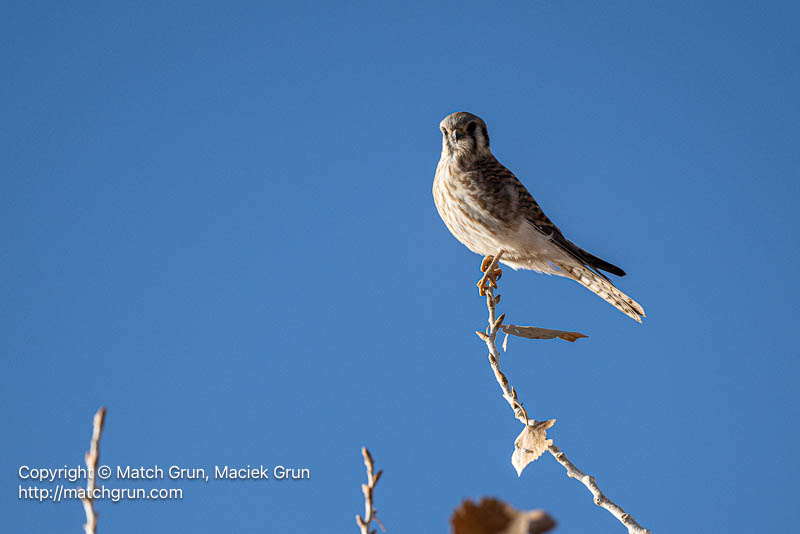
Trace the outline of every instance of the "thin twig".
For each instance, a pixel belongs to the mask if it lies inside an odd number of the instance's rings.
[[[377,512],[374,506],[373,492],[375,487],[383,472],[382,470],[374,474],[374,463],[371,455],[365,447],[362,447],[362,453],[367,472],[367,484],[362,484],[362,490],[365,500],[365,511],[364,518],[357,514],[356,521],[362,534],[376,534],[377,530],[370,530],[370,523],[374,520],[385,533],[385,528],[377,517]]]
[[[93,428],[92,437],[90,443],[90,448],[85,455],[85,461],[87,468],[87,489],[85,497],[81,499],[85,510],[86,520],[84,527],[85,534],[95,534],[98,514],[94,511],[93,497],[96,484],[96,473],[99,457],[99,444],[103,429],[106,409],[102,406],[95,415],[93,419]]]
[[[499,367],[499,353],[496,343],[497,333],[502,329],[505,313],[496,318],[496,306],[500,300],[500,295],[494,296],[494,290],[497,286],[496,281],[501,271],[494,269],[502,255],[502,251],[493,258],[479,284],[480,293],[486,295],[488,312],[488,321],[489,325],[485,332],[475,332],[484,341],[489,349],[489,362],[505,399],[514,411],[515,417],[524,424],[533,426],[538,423],[534,420],[529,420],[527,412],[519,400],[515,389],[509,385],[508,380]],[[553,456],[566,470],[569,477],[577,479],[588,488],[593,495],[595,504],[605,509],[620,521],[627,529],[630,534],[651,534],[650,531],[640,526],[633,517],[612,501],[599,489],[594,477],[585,474],[576,467],[559,448],[554,445],[550,444],[547,449]],[[486,267],[489,257],[482,262],[482,270]]]
[[[601,491],[594,477],[586,474],[576,467],[558,447],[554,445],[549,445],[548,450],[553,456],[566,470],[569,477],[577,480],[587,487],[594,497],[595,504],[605,509],[621,522],[627,529],[629,533],[640,534],[650,534],[650,531],[639,525],[633,517],[612,501]]]
[[[495,377],[503,392],[503,398],[508,402],[515,414],[516,418],[524,424],[528,424],[529,420],[527,412],[518,398],[516,392],[500,369],[499,362],[500,355],[496,343],[496,337],[501,328],[505,317],[504,313],[496,319],[496,306],[500,300],[500,295],[494,296],[494,290],[497,286],[496,282],[501,273],[496,267],[504,251],[500,251],[497,255],[493,257],[487,266],[488,257],[484,259],[482,266],[484,275],[479,282],[479,289],[481,294],[486,296],[487,306],[489,313],[488,326],[485,332],[475,332],[486,344],[489,351],[489,361]]]

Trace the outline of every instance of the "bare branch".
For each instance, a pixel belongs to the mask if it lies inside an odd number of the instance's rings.
[[[650,531],[639,525],[633,517],[612,501],[601,491],[593,476],[587,475],[577,468],[557,446],[552,445],[547,449],[553,456],[566,470],[569,477],[577,480],[587,487],[594,497],[595,504],[605,509],[620,521],[627,529],[629,533],[638,534],[650,534]]]
[[[106,409],[102,406],[95,415],[93,419],[93,430],[90,444],[90,448],[85,455],[85,461],[87,468],[87,491],[85,496],[82,500],[86,517],[86,522],[84,525],[85,534],[95,534],[98,514],[94,511],[93,496],[96,485],[96,473],[99,457],[99,444],[103,429]]]
[[[374,520],[381,528],[385,533],[385,529],[377,517],[377,512],[374,507],[373,493],[375,487],[383,472],[382,470],[374,474],[374,463],[371,455],[365,447],[362,447],[362,453],[367,472],[367,484],[362,484],[362,489],[365,499],[365,511],[364,518],[357,514],[356,521],[362,534],[376,534],[377,530],[370,530],[370,523]]]
[[[496,343],[496,337],[499,330],[509,334],[536,339],[551,339],[556,337],[572,341],[584,336],[580,333],[540,329],[532,327],[503,326],[504,314],[496,319],[496,308],[501,295],[493,296],[501,271],[495,268],[502,255],[502,251],[493,258],[489,255],[482,261],[481,270],[485,272],[478,284],[481,295],[486,295],[488,312],[488,326],[485,332],[475,332],[486,344],[489,351],[489,361],[504,398],[514,411],[515,417],[523,423],[526,427],[515,441],[515,451],[511,461],[519,475],[527,464],[536,459],[546,449],[566,470],[569,477],[577,479],[586,486],[593,495],[595,504],[605,509],[620,521],[627,529],[630,534],[651,534],[650,531],[640,526],[633,517],[612,501],[600,490],[594,478],[580,471],[552,441],[546,438],[546,430],[555,423],[555,419],[543,421],[531,420],[518,398],[516,391],[509,383],[499,366],[499,353]]]
[[[496,256],[484,258],[481,269],[485,274],[478,283],[480,294],[486,296],[487,306],[489,314],[488,319],[488,326],[485,332],[475,332],[485,342],[489,351],[489,362],[498,383],[503,393],[503,397],[513,410],[516,418],[526,425],[536,422],[530,421],[527,412],[518,398],[516,392],[500,369],[499,362],[500,355],[496,343],[496,338],[505,318],[504,314],[496,319],[496,306],[500,299],[500,295],[494,296],[494,290],[497,286],[496,282],[503,272],[495,268],[503,254],[501,250]]]

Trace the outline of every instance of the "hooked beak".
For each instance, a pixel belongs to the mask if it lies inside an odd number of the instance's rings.
[[[464,137],[464,135],[461,131],[457,130],[456,129],[453,133],[454,140],[457,141]]]

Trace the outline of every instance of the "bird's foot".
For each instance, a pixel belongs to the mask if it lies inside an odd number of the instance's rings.
[[[489,288],[495,289],[497,286],[496,282],[502,277],[502,269],[497,268],[502,252],[499,252],[496,256],[488,255],[484,258],[481,264],[481,270],[484,274],[477,284],[480,296],[485,296],[486,292]]]

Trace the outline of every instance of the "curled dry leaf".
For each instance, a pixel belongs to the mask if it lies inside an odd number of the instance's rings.
[[[578,339],[589,337],[581,333],[557,330],[526,326],[519,326],[511,324],[505,324],[500,328],[504,333],[520,337],[531,339],[552,339],[557,338],[572,342]]]
[[[452,534],[538,534],[546,532],[555,527],[555,521],[545,512],[541,510],[527,511],[520,511],[506,503],[494,498],[483,498],[477,504],[469,500],[464,501],[460,507],[455,510],[451,518]]]
[[[556,419],[551,419],[546,421],[533,421],[525,427],[516,439],[514,444],[515,448],[511,461],[519,477],[527,465],[540,457],[547,448],[554,442],[546,437],[546,430],[552,427],[555,423]]]

